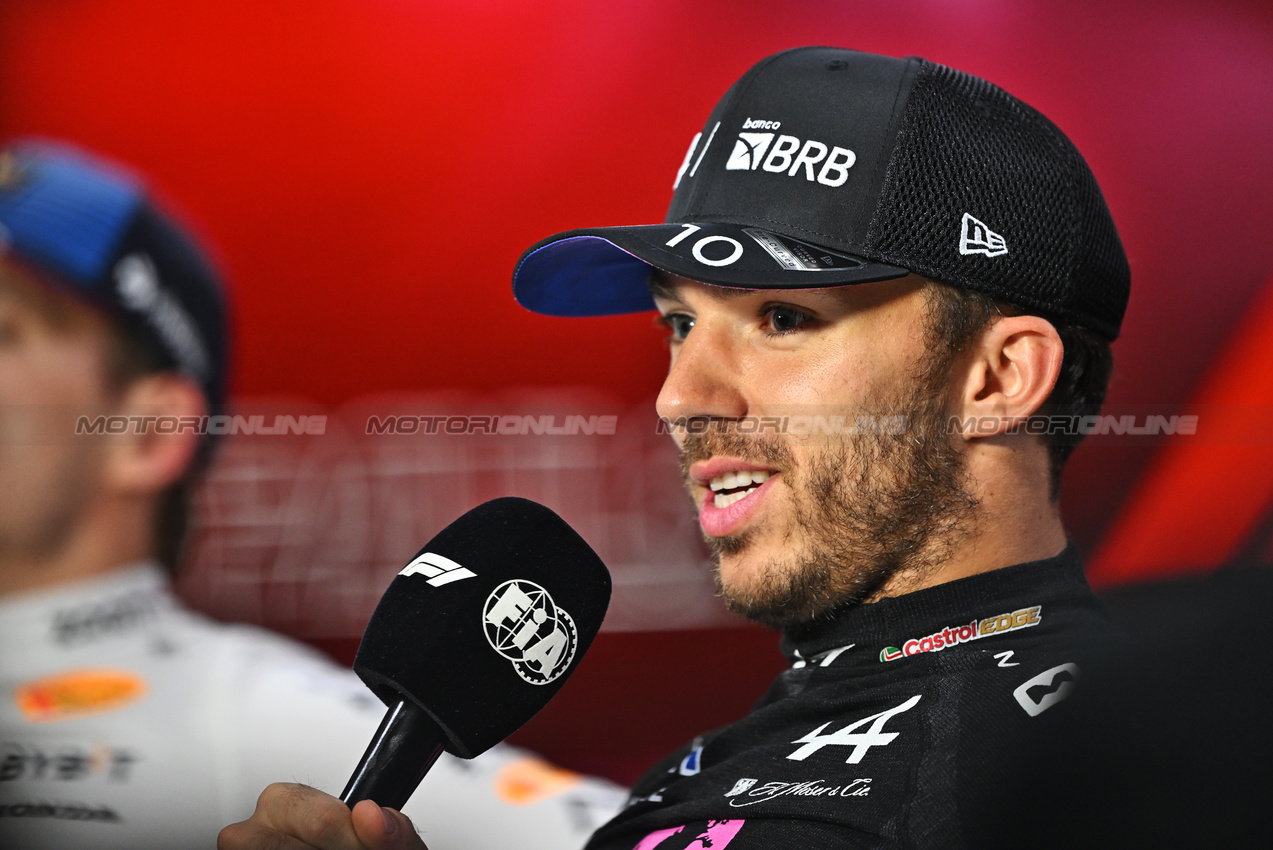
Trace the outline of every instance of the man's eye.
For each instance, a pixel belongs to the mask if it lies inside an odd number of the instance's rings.
[[[767,311],[767,317],[772,332],[780,334],[792,331],[808,321],[811,317],[807,314],[788,306],[777,305],[770,307]]]
[[[684,340],[690,331],[694,327],[695,321],[694,317],[684,314],[668,314],[663,317],[662,322],[669,330],[671,337],[675,340],[680,341]]]

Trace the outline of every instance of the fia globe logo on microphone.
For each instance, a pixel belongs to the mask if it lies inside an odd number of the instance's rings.
[[[548,591],[536,583],[523,579],[514,579],[502,583],[487,597],[483,612],[484,633],[492,648],[511,663],[519,676],[530,684],[541,685],[554,681],[566,671],[574,656],[577,644],[577,629],[570,614],[556,605]]]

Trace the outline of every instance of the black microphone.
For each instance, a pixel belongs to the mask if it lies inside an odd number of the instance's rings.
[[[548,703],[577,665],[600,628],[609,602],[611,583],[607,568],[582,538],[550,509],[529,500],[507,497],[484,503],[448,525],[417,554],[390,584],[368,624],[354,662],[354,670],[389,709],[340,798],[351,807],[363,798],[400,810],[443,750],[470,759],[505,739]]]

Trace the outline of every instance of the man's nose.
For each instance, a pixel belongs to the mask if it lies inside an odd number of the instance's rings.
[[[672,423],[698,418],[736,419],[746,415],[748,407],[742,384],[738,358],[728,333],[701,322],[680,343],[658,398],[656,408],[661,418]]]

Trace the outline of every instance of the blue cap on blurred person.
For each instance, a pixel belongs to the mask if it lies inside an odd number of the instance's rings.
[[[202,387],[211,407],[219,406],[224,400],[226,372],[226,307],[218,275],[192,239],[148,197],[142,182],[122,169],[65,144],[25,141],[0,148],[0,254],[50,274],[66,290],[100,306],[153,345],[169,367],[188,375]]]

